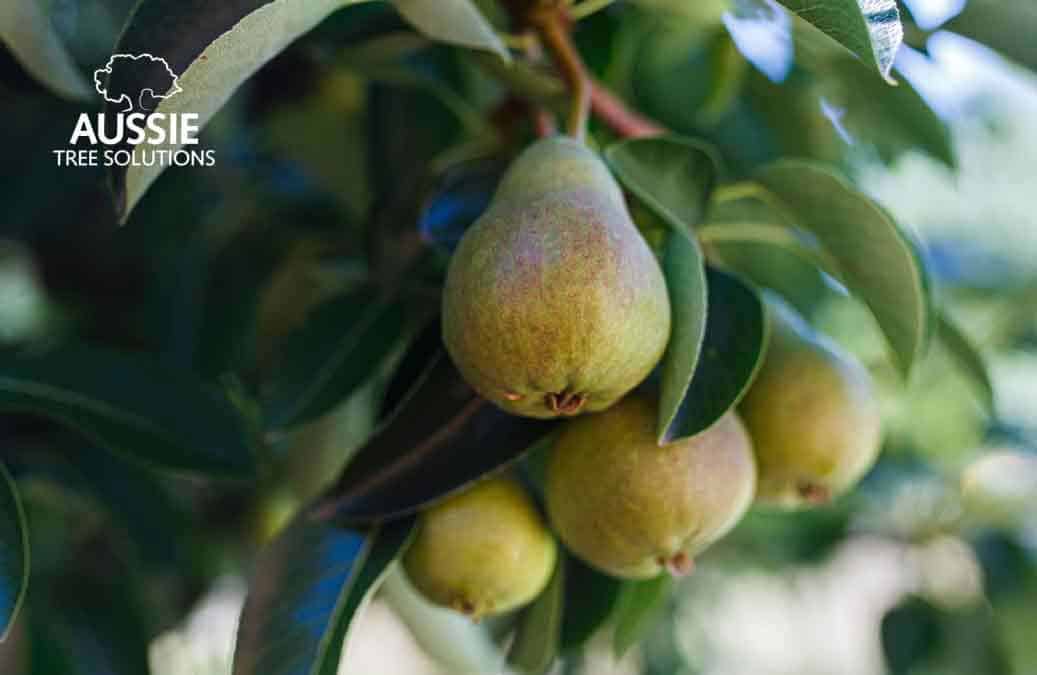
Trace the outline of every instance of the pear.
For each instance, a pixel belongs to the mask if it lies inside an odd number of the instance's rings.
[[[471,387],[509,413],[538,418],[550,418],[606,409],[647,377],[664,352],[670,333],[670,309],[665,282],[658,262],[632,222],[621,191],[606,166],[594,153],[570,138],[548,138],[533,144],[509,167],[486,213],[465,233],[449,265],[443,296],[443,339],[454,362]]]
[[[657,405],[655,398],[637,392],[603,413],[583,416],[565,424],[548,458],[545,487],[548,515],[557,534],[570,550],[591,565],[615,577],[641,579],[654,577],[667,570],[678,577],[691,571],[694,556],[728,532],[742,517],[754,498],[755,468],[750,438],[736,415],[730,412],[709,429],[693,437],[659,445],[656,439]]]
[[[477,620],[487,616],[507,612],[530,602],[545,588],[553,572],[557,555],[556,543],[534,502],[517,482],[509,478],[492,478],[484,481],[428,509],[419,518],[417,533],[404,558],[404,567],[414,586],[433,604],[452,608]]]
[[[788,508],[797,508],[823,503],[844,492],[857,482],[875,462],[881,445],[881,423],[877,400],[868,373],[858,361],[827,338],[817,333],[791,309],[772,301],[767,308],[772,331],[763,366],[740,405],[740,412],[752,438],[759,468],[758,502]]]

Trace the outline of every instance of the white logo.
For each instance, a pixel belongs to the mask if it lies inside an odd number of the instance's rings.
[[[135,101],[139,110],[151,109],[145,96],[155,99],[166,99],[182,91],[177,76],[164,58],[145,53],[135,55],[121,53],[112,55],[104,68],[97,69],[94,73],[95,88],[105,101],[112,103],[125,102],[127,107],[121,112],[128,113],[133,111]],[[131,96],[129,92],[120,90],[110,91],[112,80],[111,76],[116,69],[129,67],[140,68],[151,69],[166,77],[168,81],[161,93],[156,93],[154,88],[146,88]]]
[[[181,111],[159,112],[155,110],[161,102],[183,91],[177,75],[166,60],[149,53],[134,54],[120,53],[111,56],[105,66],[94,71],[95,88],[106,102],[125,105],[122,110],[95,113],[81,113],[71,134],[67,148],[53,150],[58,166],[118,166],[122,167],[212,166],[216,163],[213,149],[198,149],[198,135],[201,125],[198,113]],[[139,89],[126,83],[149,83],[145,88]]]

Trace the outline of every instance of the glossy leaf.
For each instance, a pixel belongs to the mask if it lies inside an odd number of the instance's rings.
[[[26,520],[14,481],[4,465],[0,461],[0,643],[5,639],[15,620],[24,599],[29,579],[29,544]]]
[[[805,161],[787,160],[772,164],[758,173],[757,178],[776,199],[773,206],[788,213],[797,226],[815,236],[825,251],[839,266],[842,282],[870,308],[888,341],[901,372],[907,376],[925,349],[929,311],[928,283],[911,242],[884,210],[842,178],[825,168]]]
[[[598,571],[582,562],[574,556],[565,555],[565,609],[561,635],[560,648],[563,652],[579,648],[589,640],[611,617],[617,605],[622,584],[619,580]]]
[[[667,436],[680,409],[696,371],[706,331],[708,308],[707,286],[704,258],[695,239],[682,230],[673,230],[669,235],[663,258],[663,269],[670,299],[672,316],[670,340],[660,365],[661,379],[660,401],[657,425],[657,436],[660,441]]]
[[[40,2],[36,0],[5,0],[0,6],[0,43],[4,44],[31,76],[55,93],[68,99],[83,100],[93,98],[94,92],[78,69],[70,54],[54,29]]]
[[[263,554],[256,568],[239,626],[234,658],[233,675],[333,675],[337,673],[346,638],[353,621],[409,540],[413,522],[408,520],[366,531],[347,529],[314,520],[305,512],[285,530]]]
[[[652,579],[641,581],[624,581],[616,610],[615,628],[613,638],[613,653],[617,659],[625,655],[629,648],[638,643],[660,618],[674,584],[673,576],[663,574]]]
[[[710,310],[708,314],[701,354],[693,379],[664,440],[673,440],[693,436],[709,428],[740,401],[751,384],[762,362],[767,341],[767,325],[763,303],[757,293],[734,276],[710,267],[707,274]]]
[[[403,17],[421,32],[432,39],[467,47],[486,50],[499,56],[506,61],[510,60],[510,55],[500,37],[475,4],[470,0],[390,0]]]
[[[351,522],[370,522],[407,515],[436,500],[458,491],[487,474],[499,470],[520,458],[537,441],[555,428],[557,422],[508,415],[477,395],[465,381],[442,349],[414,387],[383,425],[356,454],[333,489],[321,500],[320,513],[334,513]]]
[[[169,368],[145,357],[72,344],[35,356],[0,355],[0,410],[45,416],[77,431],[98,445],[158,468],[237,478],[251,477],[254,472],[254,459],[241,418],[227,399],[180,370]]]
[[[287,339],[281,353],[282,363],[265,405],[266,424],[275,428],[295,426],[311,420],[327,412],[344,400],[373,374],[395,348],[404,325],[404,312],[401,305],[369,297],[371,292],[361,291],[326,302],[316,310],[302,327]]]
[[[952,319],[944,311],[935,311],[935,319],[937,328],[936,334],[962,373],[972,382],[979,400],[987,412],[992,416],[996,414],[995,391],[987,367],[977,348]]]
[[[566,592],[565,567],[564,558],[560,556],[549,584],[537,598],[525,611],[521,619],[509,655],[509,663],[521,673],[529,675],[542,675],[550,671],[558,655],[565,608]]]
[[[148,53],[165,60],[178,79],[179,92],[159,100],[154,112],[170,115],[174,113],[196,113],[199,126],[204,126],[245,80],[297,38],[313,28],[331,13],[358,0],[227,0],[215,3],[204,0],[143,0],[136,7],[113,53],[130,54]],[[139,156],[142,150],[178,150],[181,144],[166,143],[154,146],[138,145],[130,167],[112,167],[112,179],[118,212],[124,222],[136,204],[164,168],[157,161],[146,167]],[[143,92],[150,89],[158,97],[170,91],[165,76],[154,69],[127,70],[112,73],[105,85],[113,90]],[[108,101],[105,110],[110,113],[125,109],[125,103]]]
[[[841,44],[863,61],[875,67],[882,76],[888,80],[896,54],[903,40],[903,29],[895,0],[779,0],[785,7]]]
[[[687,229],[699,223],[702,219],[717,177],[716,161],[709,147],[692,140],[676,136],[629,139],[613,144],[605,152],[605,158],[623,185],[675,229]]]

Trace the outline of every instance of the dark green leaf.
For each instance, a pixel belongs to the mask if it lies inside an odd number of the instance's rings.
[[[942,635],[940,612],[928,602],[917,598],[911,598],[888,612],[882,619],[881,628],[882,646],[891,675],[906,675],[922,664],[937,651]]]
[[[661,389],[657,428],[657,436],[660,440],[667,436],[685,398],[698,364],[706,329],[708,302],[705,263],[697,241],[684,230],[675,229],[669,235],[663,258],[663,269],[670,299],[672,316],[671,335],[661,365]]]
[[[749,387],[762,361],[767,338],[767,325],[763,303],[757,294],[737,278],[713,268],[707,268],[707,282],[709,297],[705,336],[698,364],[690,385],[664,440],[673,440],[693,436],[707,429],[738,403]]]
[[[580,648],[611,616],[616,607],[622,585],[619,580],[604,574],[585,564],[574,556],[566,555],[565,608],[560,647],[563,652]]]
[[[413,522],[408,520],[365,531],[347,529],[315,521],[305,512],[283,532],[263,554],[257,566],[239,625],[234,660],[233,675],[336,675],[348,631],[361,608],[377,587],[393,561],[401,554],[409,540]]]
[[[6,46],[29,74],[59,95],[72,99],[87,100],[93,98],[93,92],[74,62],[41,4],[35,0],[6,0],[0,6],[0,42]]]
[[[816,237],[828,256],[839,266],[840,278],[850,292],[860,297],[871,310],[888,340],[901,372],[907,375],[925,350],[929,317],[928,284],[912,243],[883,209],[830,170],[805,161],[786,160],[772,164],[757,174],[758,180],[777,198],[776,207],[787,212],[797,225]]]
[[[841,44],[863,61],[875,67],[883,77],[889,79],[895,57],[904,37],[896,0],[779,0],[785,7]]]
[[[254,459],[240,416],[224,396],[211,390],[182,371],[165,367],[145,357],[71,344],[37,356],[0,355],[0,410],[45,416],[74,429],[98,445],[159,468],[241,478],[254,475]]]
[[[377,432],[356,454],[333,489],[326,495],[320,509],[322,513],[335,513],[352,522],[369,522],[410,514],[431,502],[461,489],[485,475],[518,460],[534,443],[555,428],[557,422],[508,415],[477,395],[465,382],[445,352],[441,350],[414,388]]]
[[[25,596],[29,578],[29,545],[26,520],[14,481],[2,462],[0,462],[0,643],[5,639],[14,622]]]
[[[560,638],[565,608],[566,587],[564,558],[560,555],[550,582],[533,604],[526,609],[520,622],[507,660],[521,673],[532,675],[541,675],[550,671],[558,655]]]
[[[995,393],[989,373],[982,357],[971,341],[944,311],[934,311],[937,328],[936,333],[940,341],[947,350],[963,374],[972,382],[981,403],[990,415],[996,415]]]
[[[404,312],[400,304],[370,298],[370,292],[362,291],[329,301],[318,308],[301,328],[287,339],[282,351],[282,364],[265,404],[266,423],[270,428],[290,427],[309,421],[327,412],[344,400],[371,376],[397,346],[397,339],[403,330]]]
[[[672,576],[663,574],[655,578],[643,581],[627,581],[623,583],[616,611],[616,624],[613,639],[613,652],[617,659],[622,657],[631,647],[639,642],[654,626],[661,617],[674,582]]]
[[[674,228],[686,230],[698,224],[702,219],[717,177],[717,165],[712,149],[693,140],[675,136],[631,139],[619,142],[606,149],[605,158],[623,185]]]
[[[404,18],[424,34],[433,39],[472,48],[487,50],[496,54],[506,61],[510,59],[510,55],[500,37],[475,4],[470,0],[390,0]]]
[[[204,126],[244,81],[301,35],[309,31],[330,14],[357,0],[326,0],[286,1],[264,0],[227,0],[215,3],[204,0],[184,0],[177,2],[162,0],[143,0],[136,7],[113,53],[120,54],[150,54],[163,59],[177,76],[180,92],[159,100],[154,113],[196,113],[199,126]],[[110,114],[126,109],[126,100],[136,100],[138,94],[149,90],[159,97],[172,89],[166,73],[157,68],[115,69],[105,82],[106,90],[120,96],[106,96],[106,110]],[[118,211],[124,221],[137,202],[165,167],[158,163],[133,162],[129,167],[112,166],[112,178]],[[176,150],[181,145],[168,143],[151,149]]]

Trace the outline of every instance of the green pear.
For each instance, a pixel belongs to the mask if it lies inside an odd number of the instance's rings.
[[[477,620],[485,616],[507,612],[530,602],[545,588],[553,572],[557,556],[556,543],[534,502],[514,479],[492,477],[428,509],[419,518],[417,533],[404,558],[404,567],[412,583],[433,604],[452,608]]]
[[[669,339],[671,314],[665,282],[658,262],[632,222],[621,191],[606,166],[594,153],[570,138],[548,138],[533,144],[509,167],[487,211],[465,234],[449,265],[443,296],[443,336],[447,349],[463,376],[476,391],[509,413],[531,417],[548,418],[606,409],[641,382],[659,361]]]
[[[586,415],[566,423],[548,458],[545,486],[548,515],[557,534],[572,552],[607,575],[636,579],[651,578],[666,570],[677,576],[690,572],[694,556],[728,532],[740,520],[754,498],[755,468],[749,436],[737,416],[730,412],[709,429],[693,437],[659,445],[656,438],[657,403],[654,398],[636,392],[602,414]]]
[[[818,334],[788,307],[775,303],[768,303],[771,337],[762,368],[740,405],[740,412],[753,440],[759,469],[758,502],[788,508],[798,508],[826,502],[853,486],[875,462],[881,445],[881,423],[878,404],[868,373],[858,361],[824,336]]]

